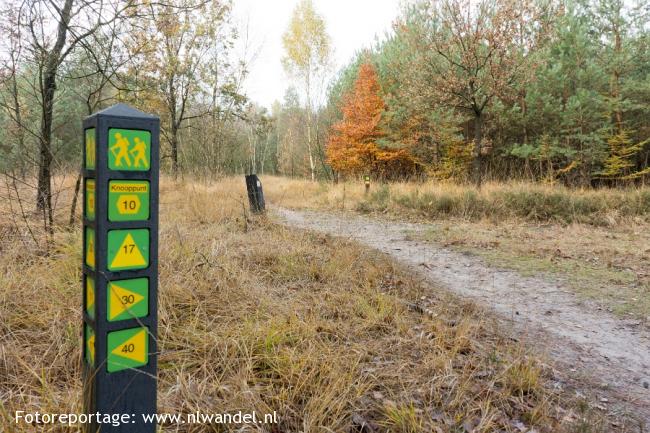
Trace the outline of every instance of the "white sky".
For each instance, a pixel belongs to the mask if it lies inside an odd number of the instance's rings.
[[[284,71],[281,62],[283,56],[282,35],[286,30],[293,10],[299,0],[234,0],[234,17],[240,31],[241,40],[245,40],[245,29],[248,24],[248,39],[247,58],[255,57],[249,68],[250,73],[244,85],[247,95],[254,101],[269,108],[275,100],[282,101],[286,89],[291,83]],[[376,35],[381,37],[389,30],[400,9],[400,0],[313,0],[316,11],[325,19],[327,31],[331,38],[334,51],[334,66],[336,71],[352,58],[355,52],[372,44]]]

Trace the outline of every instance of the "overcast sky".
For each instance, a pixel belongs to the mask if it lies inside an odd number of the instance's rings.
[[[286,89],[291,83],[284,72],[281,62],[283,51],[281,38],[287,27],[293,10],[299,0],[234,0],[234,17],[242,33],[247,25],[249,42],[247,52],[249,58],[256,54],[250,68],[250,74],[245,84],[247,95],[259,104],[268,107],[276,100],[282,101]],[[334,50],[334,60],[336,69],[346,64],[358,50],[370,46],[377,36],[383,36],[391,27],[393,20],[397,17],[400,6],[400,0],[313,0],[315,10],[324,17]]]

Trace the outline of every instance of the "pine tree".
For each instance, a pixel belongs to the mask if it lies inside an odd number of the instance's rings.
[[[642,171],[636,171],[636,156],[650,140],[638,143],[634,143],[630,136],[630,132],[624,128],[609,136],[607,141],[609,148],[609,155],[604,162],[604,167],[600,174],[606,178],[620,180],[627,180],[642,176],[650,172],[647,168]]]

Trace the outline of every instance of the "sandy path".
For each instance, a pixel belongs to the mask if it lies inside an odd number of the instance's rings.
[[[275,213],[284,224],[294,227],[313,230],[355,240],[370,247],[386,253],[423,274],[433,282],[498,313],[518,333],[539,344],[541,351],[550,355],[564,371],[566,377],[585,375],[595,384],[602,406],[614,411],[624,408],[650,426],[650,391],[647,387],[650,380],[650,333],[640,326],[631,325],[577,298],[559,282],[539,277],[524,277],[513,271],[488,266],[478,258],[453,251],[436,244],[409,239],[408,233],[426,230],[426,225],[380,221],[371,218],[345,214],[334,214],[312,211],[295,211],[276,208]]]

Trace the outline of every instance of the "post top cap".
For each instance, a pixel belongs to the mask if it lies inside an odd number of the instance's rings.
[[[134,108],[126,104],[122,103],[118,103],[95,113],[92,115],[101,115],[119,117],[126,117],[146,119],[157,119],[158,117],[154,115],[148,114]]]

